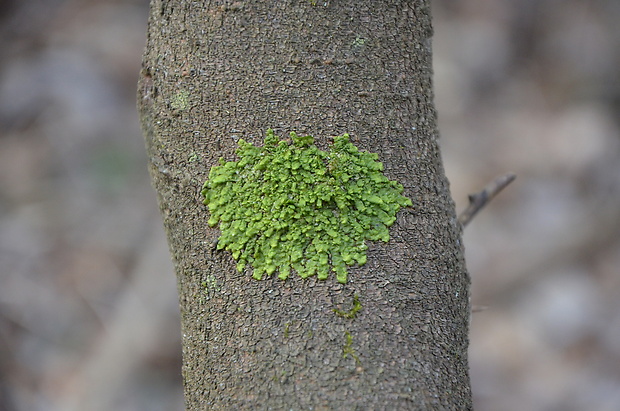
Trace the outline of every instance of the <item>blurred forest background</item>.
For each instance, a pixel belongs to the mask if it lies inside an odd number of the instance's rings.
[[[478,191],[495,176],[512,170],[519,178],[466,227],[465,237],[468,265],[472,278],[472,304],[488,308],[472,315],[470,365],[476,410],[617,411],[620,405],[620,29],[620,3],[616,0],[437,0],[433,2],[435,87],[444,160],[458,212],[467,206],[467,194]],[[145,40],[148,0],[0,0],[0,410],[39,411],[73,410],[164,411],[182,410],[180,325],[175,282],[153,190],[147,177],[145,152],[135,106],[135,89]]]

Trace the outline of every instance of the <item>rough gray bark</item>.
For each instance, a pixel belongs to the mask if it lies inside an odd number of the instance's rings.
[[[459,228],[440,158],[432,89],[430,9],[428,0],[279,0],[217,1],[153,0],[139,90],[139,103],[150,162],[149,168],[158,196],[177,276],[183,325],[183,369],[187,409],[307,409],[324,410],[471,409],[467,356],[469,305],[469,279],[465,269]],[[387,176],[402,183],[414,206],[400,211],[388,243],[370,243],[367,265],[349,269],[348,284],[292,276],[284,282],[274,277],[258,282],[247,273],[237,273],[230,253],[213,249],[219,230],[207,227],[208,211],[198,194],[209,170],[222,157],[232,161],[239,137],[260,146],[266,129],[272,128],[283,137],[291,131],[315,136],[318,147],[325,149],[330,137],[348,132],[356,146],[379,154]],[[333,310],[349,311],[357,294],[363,309],[350,319]]]

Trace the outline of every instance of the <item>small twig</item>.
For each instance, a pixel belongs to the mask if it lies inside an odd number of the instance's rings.
[[[515,179],[517,175],[510,173],[496,178],[481,191],[477,193],[469,195],[469,206],[459,215],[458,220],[462,227],[465,227],[482,208],[489,202],[501,191]]]

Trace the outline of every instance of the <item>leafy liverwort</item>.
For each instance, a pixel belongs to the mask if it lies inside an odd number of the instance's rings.
[[[313,144],[314,140],[311,136],[300,137],[291,132],[292,144],[278,138],[270,128],[261,148],[239,139],[238,161],[227,162],[221,159],[219,165],[212,167],[201,192],[211,214],[208,223],[211,227],[218,224],[221,232],[217,247],[231,252],[240,272],[251,265],[254,279],[262,279],[264,274],[271,275],[277,272],[279,278],[286,279],[293,270],[303,278],[316,274],[319,279],[326,279],[332,270],[340,283],[347,283],[347,266],[366,263],[366,240],[390,241],[388,227],[392,225],[400,208],[412,205],[411,201],[402,195],[403,187],[397,182],[388,180],[382,173],[383,167],[376,154],[358,150],[350,141],[347,134],[336,137],[328,152],[322,151]]]

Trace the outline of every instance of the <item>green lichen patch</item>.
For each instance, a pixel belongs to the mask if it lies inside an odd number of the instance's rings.
[[[173,96],[172,102],[170,104],[173,109],[178,110],[184,110],[188,107],[189,103],[189,92],[186,90],[181,90]]]
[[[238,161],[220,161],[219,165],[212,167],[202,190],[202,194],[211,214],[208,224],[213,227],[218,224],[221,232],[217,248],[230,251],[237,262],[237,269],[242,272],[247,265],[252,266],[255,280],[278,272],[278,278],[285,279],[294,271],[303,278],[315,275],[320,279],[327,279],[331,269],[340,283],[347,283],[347,266],[366,263],[366,240],[390,241],[388,227],[392,225],[400,208],[411,205],[411,201],[402,195],[403,187],[397,182],[388,180],[382,173],[383,167],[376,154],[358,150],[350,141],[347,134],[336,137],[328,152],[316,148],[312,136],[300,136],[290,133],[292,144],[275,136],[273,130],[269,130],[261,148],[239,139]]]
[[[212,291],[219,292],[220,290],[217,280],[217,278],[213,275],[208,275],[205,280],[202,284],[204,288],[208,291]]]
[[[345,331],[345,344],[343,347],[343,358],[345,359],[350,356],[355,360],[357,365],[361,365],[361,363],[358,356],[355,351],[353,347],[353,338],[351,334],[347,331],[346,333]]]
[[[362,306],[359,300],[359,296],[358,295],[354,295],[353,301],[353,305],[352,309],[348,311],[344,311],[337,309],[333,309],[333,310],[337,315],[342,317],[344,318],[351,319],[355,318],[357,314],[362,308]]]

